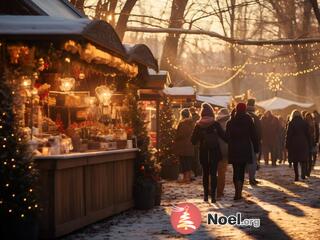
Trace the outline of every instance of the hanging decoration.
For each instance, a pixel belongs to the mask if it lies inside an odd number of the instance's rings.
[[[112,96],[112,92],[107,86],[103,85],[101,86],[96,87],[95,92],[97,96],[97,97],[101,104],[105,106],[109,104],[110,102],[110,100]]]
[[[138,66],[135,64],[130,64],[126,62],[120,58],[98,49],[96,47],[89,43],[83,48],[81,45],[71,40],[68,40],[64,45],[64,50],[65,50],[74,54],[79,52],[81,59],[82,59],[89,63],[93,61],[97,63],[108,65],[108,66],[113,67],[122,72],[126,74],[130,77],[132,78],[137,76],[138,72]]]
[[[266,83],[268,84],[268,89],[272,91],[272,92],[276,92],[284,90],[282,89],[283,83],[280,77],[276,75],[271,73],[271,74],[268,75],[266,79]]]
[[[74,88],[75,84],[75,79],[71,77],[67,77],[63,78],[60,78],[61,85],[60,86],[60,90],[64,92],[68,92],[72,90]]]

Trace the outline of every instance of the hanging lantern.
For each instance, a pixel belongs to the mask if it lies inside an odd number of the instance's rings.
[[[74,88],[75,84],[75,79],[70,77],[65,77],[67,78],[60,78],[61,85],[60,86],[60,90],[64,92],[66,92],[70,91]]]
[[[85,74],[83,73],[79,73],[79,79],[81,80],[85,79]]]
[[[103,105],[108,105],[112,96],[112,91],[108,88],[105,86],[104,85],[96,87],[95,91],[98,99]]]

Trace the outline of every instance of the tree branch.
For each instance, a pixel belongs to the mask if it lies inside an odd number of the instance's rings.
[[[153,28],[133,27],[129,27],[128,26],[127,31],[135,32],[158,33],[182,34],[201,35],[205,35],[225,41],[232,44],[247,45],[280,45],[301,44],[319,42],[320,42],[320,37],[301,38],[291,39],[285,39],[263,40],[253,40],[239,39],[227,37],[215,32],[202,30],[193,30],[174,28]]]

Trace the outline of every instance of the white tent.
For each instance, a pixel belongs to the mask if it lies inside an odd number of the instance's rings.
[[[276,97],[263,101],[257,102],[256,105],[266,110],[282,110],[289,107],[294,107],[309,108],[313,106],[315,104],[313,103],[303,103],[290,100],[278,97]]]
[[[197,95],[196,98],[197,101],[202,102],[206,102],[213,105],[226,108],[230,102],[232,98],[230,95],[221,95],[211,96]]]
[[[192,87],[167,87],[169,88],[165,88],[163,91],[165,94],[173,97],[176,96],[195,96],[195,89]]]

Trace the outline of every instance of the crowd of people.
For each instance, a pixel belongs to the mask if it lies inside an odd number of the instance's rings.
[[[274,115],[271,111],[267,111],[263,114],[256,115],[255,100],[250,98],[246,103],[240,103],[230,112],[227,108],[222,108],[216,113],[209,103],[202,103],[199,115],[194,107],[182,109],[180,113],[181,118],[179,122],[174,146],[175,154],[179,157],[180,165],[180,170],[183,175],[182,183],[191,183],[193,172],[196,177],[199,172],[197,168],[197,161],[201,164],[204,195],[204,201],[208,201],[210,195],[212,203],[223,197],[228,163],[232,164],[235,193],[234,200],[242,199],[242,190],[247,170],[249,177],[249,184],[258,185],[255,175],[260,166],[262,158],[267,166],[271,162],[272,166],[289,162],[289,167],[293,167],[296,181],[309,177],[316,162],[318,149],[320,116],[316,110],[312,113],[295,110],[286,118]]]

